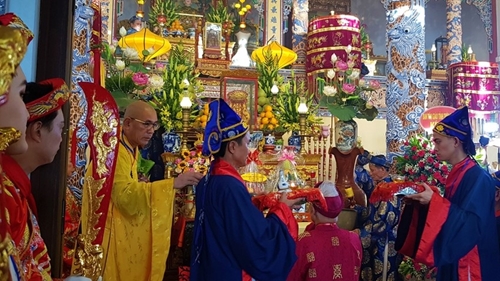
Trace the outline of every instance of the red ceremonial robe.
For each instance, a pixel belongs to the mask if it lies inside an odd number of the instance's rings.
[[[31,192],[31,183],[27,175],[13,158],[5,154],[2,159],[4,172],[3,182],[6,194],[5,199],[5,206],[8,217],[8,222],[13,240],[20,260],[17,266],[19,269],[22,280],[52,280],[50,276],[51,265],[46,246],[41,236],[37,220],[33,210],[36,210],[35,202]]]
[[[356,233],[341,229],[335,224],[321,224],[315,225],[312,223],[306,229],[306,231],[299,235],[296,247],[296,252],[298,259],[291,271],[288,277],[287,281],[322,280],[342,280],[349,281],[358,280],[359,276],[362,256],[362,248],[360,238]]]

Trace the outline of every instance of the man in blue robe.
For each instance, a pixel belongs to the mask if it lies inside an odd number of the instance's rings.
[[[277,281],[286,279],[296,260],[294,239],[292,235],[296,237],[297,233],[290,234],[287,225],[293,225],[296,232],[297,224],[290,209],[298,200],[290,200],[281,195],[280,203],[270,209],[266,218],[252,203],[251,198],[237,169],[246,165],[249,137],[248,129],[241,119],[223,100],[219,99],[209,104],[210,112],[204,135],[203,154],[214,157],[206,177],[199,182],[196,189],[196,212],[194,232],[195,233],[192,251],[190,280],[198,281],[202,280],[235,281],[240,280]]]
[[[499,247],[500,245],[500,171],[498,171],[492,174],[492,175],[494,179],[495,183],[496,190],[495,195],[495,214],[497,226],[497,230],[499,242]]]
[[[394,196],[391,200],[374,202],[369,199],[368,216],[360,230],[360,236],[363,248],[363,256],[360,276],[362,280],[384,280],[391,281],[400,280],[398,272],[398,268],[401,261],[400,255],[394,250],[394,246],[396,239],[397,226],[401,212],[401,199]],[[372,192],[376,193],[378,188],[383,188],[377,183],[386,182],[393,182],[389,175],[390,163],[383,154],[370,157],[369,164],[370,174],[373,179],[375,188]]]
[[[497,281],[500,277],[500,252],[496,227],[495,212],[495,185],[491,176],[482,169],[472,157],[475,153],[475,147],[473,141],[467,106],[457,110],[436,124],[433,130],[433,140],[435,144],[435,150],[440,160],[450,163],[453,167],[447,178],[444,197],[433,191],[428,185],[424,184],[425,190],[421,193],[405,196],[406,203],[398,229],[396,248],[402,253],[413,258],[418,262],[437,267],[437,281]]]
[[[363,191],[366,195],[366,200],[368,202],[372,192],[373,192],[374,186],[373,180],[370,175],[368,171],[363,167],[370,162],[371,157],[370,153],[365,149],[362,154],[358,155],[356,162],[355,171],[355,175],[356,175],[355,179],[356,183]],[[360,205],[357,205],[353,208],[357,211],[358,215],[357,214],[356,228],[360,229],[365,222],[368,216],[368,210],[369,210],[368,206],[364,207]]]

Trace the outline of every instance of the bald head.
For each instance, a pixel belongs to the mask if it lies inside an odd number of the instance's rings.
[[[142,114],[147,113],[155,112],[154,108],[149,104],[143,101],[135,101],[132,103],[126,108],[124,117],[127,118],[127,117],[136,118],[140,119]]]
[[[156,112],[154,108],[149,104],[143,101],[135,101],[128,106],[125,112],[123,124],[123,132],[130,144],[133,148],[138,147],[144,147],[148,143],[152,136],[154,132],[154,125],[152,124],[157,124],[158,121]]]

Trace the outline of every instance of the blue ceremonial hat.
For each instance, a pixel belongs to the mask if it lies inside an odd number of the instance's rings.
[[[132,16],[129,20],[129,24],[130,22],[131,24],[137,20],[140,20],[142,23],[143,19],[143,18],[136,15]]]
[[[488,145],[489,143],[489,138],[482,136],[480,136],[479,140],[480,146],[484,147]]]
[[[472,131],[469,120],[468,111],[468,107],[462,107],[449,115],[435,125],[433,132],[449,137],[455,137],[459,139],[463,144],[464,149],[465,153],[472,156],[476,154],[475,147],[472,138]]]
[[[497,189],[500,189],[500,171],[498,171],[492,174],[492,175],[495,185]]]
[[[386,168],[390,168],[391,163],[388,161],[384,155],[376,155],[370,157],[369,163],[373,164],[377,166],[385,167]]]
[[[248,126],[244,123],[239,115],[222,99],[213,100],[209,105],[209,115],[204,133],[204,139],[202,153],[206,156],[216,154],[220,150],[222,142],[233,140],[245,134],[248,130]]]

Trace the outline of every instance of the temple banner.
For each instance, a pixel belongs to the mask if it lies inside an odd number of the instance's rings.
[[[428,131],[432,130],[437,123],[456,110],[455,108],[447,106],[436,106],[426,110],[422,115],[420,119],[420,124],[423,129],[427,131]]]

